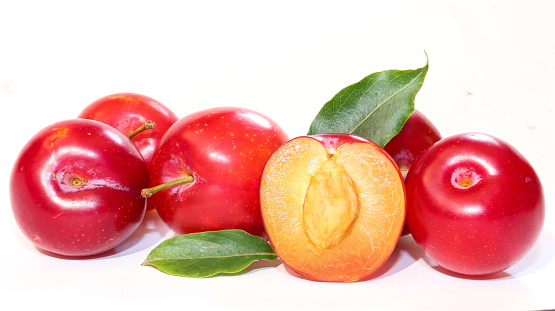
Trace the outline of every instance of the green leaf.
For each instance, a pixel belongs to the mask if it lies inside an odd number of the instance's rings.
[[[242,230],[231,229],[225,230],[186,234],[165,240],[152,250],[142,265],[151,265],[168,274],[196,278],[209,277],[219,273],[236,273],[246,268],[253,262],[259,260],[275,260],[277,256],[267,241],[260,237],[252,235]]]
[[[309,130],[308,135],[328,133],[340,133],[355,134],[367,138],[382,147],[401,130],[404,124],[414,110],[415,97],[422,85],[428,70],[428,62],[424,67],[414,70],[390,70],[371,74],[360,81],[343,89],[324,105],[312,123]]]

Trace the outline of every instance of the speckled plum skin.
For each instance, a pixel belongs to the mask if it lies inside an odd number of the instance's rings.
[[[149,172],[149,186],[151,187],[192,175],[195,180],[191,183],[176,185],[155,193],[147,200],[147,204],[155,208],[163,221],[177,234],[228,229],[241,229],[255,235],[264,236],[264,229],[260,210],[259,189],[260,178],[266,161],[278,147],[289,139],[281,127],[269,118],[257,112],[245,108],[227,107],[219,107],[196,112],[177,121],[163,136],[153,156]]]
[[[489,275],[503,271],[513,265],[529,252],[541,233],[545,215],[545,203],[543,189],[538,176],[528,161],[516,149],[505,142],[490,135],[478,133],[468,133],[449,137],[437,142],[417,160],[409,171],[405,183],[407,194],[407,224],[412,235],[425,254],[439,265],[449,270],[466,275]]]
[[[10,182],[10,194],[12,210],[16,221],[23,234],[38,248],[66,256],[83,256],[99,254],[115,247],[135,231],[143,219],[146,209],[146,201],[139,192],[147,185],[148,174],[144,161],[137,149],[126,136],[108,125],[93,120],[75,119],[55,123],[44,128],[31,138],[21,151],[13,167]]]

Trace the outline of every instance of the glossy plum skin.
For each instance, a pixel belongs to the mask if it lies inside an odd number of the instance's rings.
[[[288,136],[274,121],[259,113],[248,109],[231,107],[219,107],[196,112],[181,119],[172,126],[163,137],[152,159],[149,175],[149,186],[151,187],[192,175],[194,179],[192,183],[176,185],[153,194],[148,200],[148,204],[155,208],[163,221],[177,234],[227,229],[242,229],[254,235],[264,236],[259,199],[260,178],[266,161],[276,149],[288,140]]]
[[[133,142],[139,150],[143,157],[148,168],[155,149],[162,136],[172,124],[176,122],[178,118],[170,109],[154,99],[144,95],[133,93],[116,93],[96,100],[84,108],[78,116],[80,118],[96,120],[109,125],[117,129],[126,135],[132,132],[149,120],[154,121],[156,125],[154,129],[144,131],[133,138]]]
[[[115,247],[131,234],[140,224],[144,216],[146,208],[146,200],[140,196],[140,190],[148,184],[148,175],[144,161],[138,150],[125,135],[105,124],[93,120],[76,119],[58,122],[46,127],[33,136],[21,151],[13,167],[10,182],[10,195],[12,208],[16,222],[23,233],[36,247],[58,254],[70,256],[83,256],[99,254]]]
[[[414,110],[410,117],[405,123],[400,132],[395,136],[384,146],[384,150],[392,157],[402,173],[404,180],[409,170],[416,160],[431,146],[442,138],[441,134],[429,119],[418,110]],[[402,235],[407,235],[411,232],[405,224]]]
[[[545,203],[542,185],[536,173],[530,164],[516,149],[500,139],[482,133],[468,133],[445,138],[431,147],[412,167],[407,176],[405,183],[407,194],[407,224],[415,240],[426,254],[439,265],[449,270],[466,275],[488,275],[503,271],[519,261],[532,247],[539,236],[542,229],[545,215]]]
[[[433,124],[427,117],[417,110],[414,111],[404,125],[400,132],[387,143],[384,148],[391,156],[395,161],[405,178],[408,171],[417,158],[427,149],[442,138],[441,134]]]

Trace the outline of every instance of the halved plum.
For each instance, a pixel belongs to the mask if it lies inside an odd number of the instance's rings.
[[[394,249],[400,236],[405,220],[405,195],[403,178],[395,162],[382,148],[370,141],[359,136],[344,134],[323,134],[294,138],[280,147],[269,159],[262,174],[260,191],[262,213],[267,234],[275,251],[282,261],[293,270],[310,279],[324,281],[354,282],[369,276],[385,263]]]

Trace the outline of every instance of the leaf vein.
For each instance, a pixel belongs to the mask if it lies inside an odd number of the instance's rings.
[[[423,74],[424,70],[420,69],[420,70],[419,74],[414,77],[411,81],[397,91],[381,102],[373,109],[371,113],[370,113],[349,132],[349,134],[351,134],[363,124],[374,112],[393,97],[411,85],[412,85],[415,80]]]

